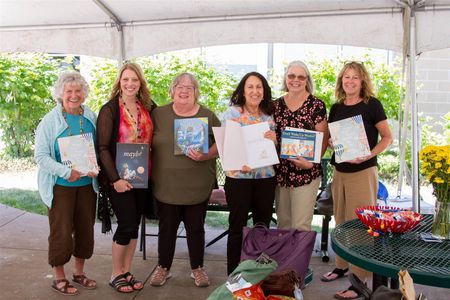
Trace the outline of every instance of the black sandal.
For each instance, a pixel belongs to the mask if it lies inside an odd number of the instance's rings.
[[[134,276],[134,275],[129,272],[127,272],[122,275],[126,278],[126,279],[130,286],[132,286],[133,290],[141,290],[143,289],[143,285],[142,281],[137,280]],[[136,284],[140,284],[141,285],[140,288],[136,288],[135,286]],[[131,275],[131,277],[128,281],[128,279]]]
[[[361,281],[359,277],[352,273],[350,273],[348,277],[351,284],[355,291],[359,292],[358,293],[363,295],[365,299],[370,299],[372,292],[363,281]]]
[[[342,300],[346,300],[351,299],[351,300],[356,299],[365,299],[365,296],[362,294],[352,285],[353,286],[351,286],[345,290],[341,292],[338,292],[343,294],[349,291],[352,291],[356,293],[357,295],[353,297],[346,297],[342,296],[337,293],[334,296],[334,298]],[[369,299],[368,297],[367,299]]]
[[[135,290],[133,289],[129,290],[125,290],[121,288],[129,286],[133,288],[130,284],[126,279],[125,274],[121,274],[116,277],[110,282],[109,281],[109,285],[117,291],[121,293],[131,293]]]
[[[325,274],[321,276],[321,281],[326,282],[330,282],[343,277],[347,276],[348,274],[349,269],[348,268],[344,269],[336,268],[334,270]],[[329,278],[327,277],[333,274],[336,274],[337,276],[333,278]]]

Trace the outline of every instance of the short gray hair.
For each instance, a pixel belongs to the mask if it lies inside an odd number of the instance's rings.
[[[66,84],[76,84],[81,86],[83,92],[84,98],[85,99],[87,98],[89,91],[89,87],[85,79],[79,72],[75,71],[68,71],[61,74],[60,75],[56,82],[54,86],[53,92],[53,96],[56,101],[60,103],[62,103],[62,97],[64,92],[64,88]]]
[[[288,92],[288,89],[286,83],[286,77],[290,68],[293,67],[298,67],[303,68],[307,76],[306,85],[306,90],[311,94],[315,93],[314,92],[314,84],[312,79],[311,74],[306,64],[303,62],[299,60],[295,60],[295,61],[290,62],[286,68],[285,71],[283,78],[282,89],[283,91]]]
[[[194,75],[190,73],[186,72],[178,75],[173,79],[169,89],[169,95],[172,100],[173,100],[175,89],[178,84],[185,78],[187,78],[190,80],[194,87],[194,97],[196,102],[198,100],[200,96],[199,85],[198,81]]]

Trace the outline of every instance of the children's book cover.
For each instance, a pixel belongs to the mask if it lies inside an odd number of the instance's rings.
[[[202,153],[208,153],[209,148],[208,141],[208,117],[200,117],[198,118],[193,118],[175,119],[174,124],[174,154],[177,155],[187,154],[189,149],[193,149]]]
[[[330,134],[333,142],[333,146],[335,155],[335,159],[337,163],[345,162],[359,157],[363,157],[371,154],[369,145],[361,114],[356,116],[329,123]]]
[[[300,129],[296,128],[286,127],[281,136],[281,144],[280,157],[284,159],[295,158],[299,156],[303,157],[307,160],[312,162],[319,163],[321,159],[321,152],[323,136],[322,132]]]
[[[116,163],[116,167],[120,177],[125,180],[131,183],[134,188],[148,188],[148,179],[149,157],[149,145],[144,143],[117,143]]]
[[[88,172],[92,172],[98,175],[99,169],[97,161],[92,133],[85,133],[80,135],[76,135],[58,138],[58,144],[60,152],[61,160],[62,164],[66,165],[80,172],[85,176]]]

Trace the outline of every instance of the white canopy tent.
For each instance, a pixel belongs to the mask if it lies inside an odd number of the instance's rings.
[[[408,65],[408,91],[406,99],[411,109],[413,167],[412,178],[414,209],[419,211],[418,178],[418,149],[415,75],[415,56],[425,51],[450,48],[450,0],[257,0],[253,1],[231,0],[23,0],[0,0],[0,52],[41,52],[77,54],[111,58],[121,61],[135,57],[194,47],[244,43],[305,43],[346,45],[387,49],[401,52],[410,59]],[[404,116],[409,116],[407,108]]]

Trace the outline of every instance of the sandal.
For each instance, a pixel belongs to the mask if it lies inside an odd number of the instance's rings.
[[[336,268],[332,271],[325,274],[321,276],[321,281],[326,282],[330,282],[335,280],[339,278],[347,276],[348,274],[349,269],[348,268],[344,269]]]
[[[70,296],[78,295],[80,293],[79,292],[75,287],[71,285],[67,279],[56,279],[58,280],[54,280],[52,286],[51,286],[53,290],[63,295]],[[69,288],[72,288],[76,290],[73,292],[69,292]],[[61,286],[59,286],[57,285],[63,282],[65,284]]]
[[[77,275],[73,274],[73,279],[71,280],[75,283],[76,283],[86,289],[95,289],[96,287],[96,281],[88,278],[88,277],[85,276],[85,274]]]
[[[131,293],[134,291],[133,289],[129,290],[122,289],[125,287],[132,287],[126,279],[125,274],[121,274],[116,277],[110,282],[109,281],[109,285],[113,288],[118,292],[123,293]]]
[[[126,279],[128,282],[131,287],[132,285],[133,290],[141,290],[143,289],[143,285],[142,281],[137,280],[134,276],[134,275],[129,272],[127,272],[123,274]],[[139,285],[140,287],[138,288],[134,286]]]
[[[342,300],[355,299],[365,299],[365,298],[359,291],[354,288],[356,287],[350,286],[349,288],[341,292],[336,293],[334,296],[334,298]],[[356,296],[352,296],[348,297],[343,296],[343,294],[345,294],[350,291],[355,292]]]
[[[365,299],[370,299],[372,292],[363,281],[359,280],[361,279],[353,273],[350,273],[348,277],[351,284],[355,291],[359,292],[358,293],[363,295]]]

